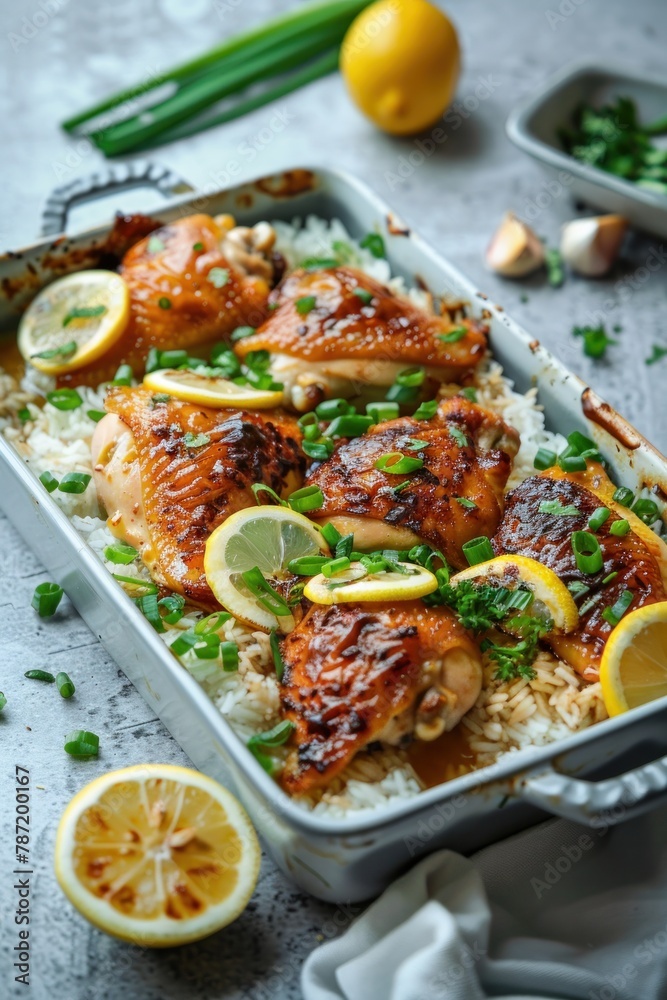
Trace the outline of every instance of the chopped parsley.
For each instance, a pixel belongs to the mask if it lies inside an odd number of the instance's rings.
[[[188,448],[198,448],[210,444],[210,437],[206,434],[201,433],[199,434],[194,434],[191,432],[187,432],[183,438],[184,445]]]
[[[555,288],[560,287],[564,282],[565,278],[565,274],[561,255],[558,249],[553,248],[545,250],[545,264],[547,271],[547,278],[550,285]]]
[[[296,300],[295,306],[299,315],[307,315],[316,305],[316,296],[305,296]]]
[[[454,343],[459,341],[467,335],[468,329],[464,326],[459,326],[445,334],[439,334],[437,338],[446,343]]]
[[[158,253],[165,249],[165,244],[160,238],[152,235],[149,239],[147,246],[149,253]]]
[[[454,426],[449,426],[449,432],[456,442],[458,446],[462,448],[468,446],[468,441],[467,437],[459,428]]]
[[[592,327],[588,326],[580,327],[574,327],[572,332],[575,337],[581,337],[583,342],[583,353],[587,356],[597,360],[602,358],[605,354],[608,346],[615,346],[618,342],[608,336],[604,326],[600,325],[599,327]]]
[[[645,365],[653,365],[667,355],[667,347],[663,347],[659,345],[653,344],[652,347],[652,352],[650,356],[645,359]]]
[[[170,309],[172,305],[171,301],[167,296],[163,296],[158,299],[158,304],[160,308],[165,309]]]
[[[360,247],[366,249],[376,258],[385,258],[386,256],[385,244],[382,236],[377,233],[368,233],[360,242]]]
[[[564,505],[557,501],[542,501],[539,505],[539,512],[550,514],[556,516],[578,516],[581,512],[574,504]]]

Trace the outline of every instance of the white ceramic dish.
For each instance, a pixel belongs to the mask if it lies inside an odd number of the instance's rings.
[[[469,852],[538,821],[547,812],[601,827],[624,819],[667,798],[667,697],[546,747],[511,754],[496,764],[382,809],[335,821],[304,811],[284,793],[262,769],[192,677],[180,665],[136,607],[96,559],[41,484],[4,439],[0,438],[0,504],[55,580],[62,585],[87,623],[198,767],[236,789],[276,862],[304,889],[328,901],[349,902],[373,897],[419,855],[444,845]],[[417,275],[433,290],[470,303],[471,312],[488,320],[494,354],[522,390],[536,381],[552,427],[568,432],[576,428],[594,437],[624,483],[636,488],[649,484],[667,493],[667,461],[592,392],[453,268],[396,219],[385,204],[355,179],[327,170],[301,170],[268,178],[210,195],[181,198],[156,215],[166,221],[195,211],[232,212],[243,222],[316,213],[324,218],[339,217],[357,237],[377,227],[384,234],[392,267],[414,280]],[[108,228],[46,240],[0,259],[0,280],[5,293],[0,303],[0,326],[12,330],[22,308],[37,289],[60,273],[99,264]],[[63,216],[71,192],[49,203],[52,217]],[[99,176],[92,186],[77,184],[76,195],[109,189]]]

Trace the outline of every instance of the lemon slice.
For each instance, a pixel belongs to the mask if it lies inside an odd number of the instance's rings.
[[[23,315],[18,329],[18,345],[23,358],[35,367],[48,374],[59,375],[79,368],[99,358],[118,340],[127,325],[130,309],[129,287],[120,275],[107,270],[87,270],[77,272],[54,281],[40,292]]]
[[[245,908],[257,882],[261,850],[248,816],[234,796],[212,779],[194,770],[171,765],[149,764],[129,767],[103,775],[84,787],[69,803],[59,823],[55,847],[55,873],[62,889],[81,914],[103,931],[142,947],[169,947],[199,940],[232,922]]]
[[[409,572],[408,576],[394,571],[369,574],[361,563],[352,563],[348,569],[330,578],[320,574],[310,579],[304,590],[304,596],[314,603],[325,605],[347,602],[368,602],[399,601],[416,599],[431,593],[437,589],[438,582],[434,574],[422,567],[409,563],[398,563]]]
[[[144,385],[152,391],[166,393],[182,400],[215,408],[230,407],[264,409],[280,405],[283,400],[283,390],[261,390],[248,385],[240,385],[223,378],[181,369],[162,369],[147,374],[144,378]]]
[[[518,555],[503,555],[473,566],[454,575],[450,582],[453,587],[464,581],[471,581],[480,585],[489,584],[495,586],[502,586],[512,590],[521,585],[528,588],[534,595],[534,601],[529,613],[546,613],[553,621],[555,630],[565,633],[573,631],[577,626],[579,617],[577,608],[572,596],[565,585],[553,571],[536,560]]]
[[[605,646],[600,667],[600,679],[604,703],[610,716],[614,716],[667,694],[667,601],[641,607],[625,615],[613,630]]]
[[[206,545],[204,565],[207,582],[220,604],[235,617],[248,624],[267,630],[279,629],[284,632],[292,631],[295,623],[292,615],[275,615],[249,590],[241,575],[257,567],[269,585],[274,586],[291,577],[286,567],[291,560],[307,556],[329,554],[329,549],[319,530],[308,518],[286,507],[264,505],[241,510],[231,515],[210,536]]]

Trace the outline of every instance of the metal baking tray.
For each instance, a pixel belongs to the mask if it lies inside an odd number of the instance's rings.
[[[653,75],[641,75],[629,70],[612,70],[601,64],[586,63],[566,67],[549,79],[510,113],[506,126],[508,136],[514,144],[542,163],[552,178],[538,197],[543,197],[547,205],[566,191],[596,207],[620,214],[640,228],[667,237],[667,196],[644,189],[637,184],[577,160],[563,150],[558,135],[558,130],[569,122],[576,108],[581,104],[604,105],[620,95],[635,100],[641,121],[653,121],[664,115],[667,98],[667,78],[658,79]]]
[[[422,792],[418,797],[335,821],[303,810],[262,769],[193,678],[181,666],[128,597],[98,561],[16,452],[0,437],[0,505],[55,580],[63,586],[81,615],[198,768],[235,788],[276,863],[303,889],[330,902],[354,902],[375,896],[419,855],[442,846],[469,852],[526,827],[548,814],[563,816],[603,829],[667,799],[667,697],[545,747],[510,754],[496,764]],[[211,194],[179,197],[155,215],[166,221],[197,211],[234,213],[243,223],[315,213],[324,218],[340,217],[357,237],[377,227],[384,235],[392,268],[412,280],[419,279],[435,292],[468,302],[473,313],[488,319],[493,352],[520,390],[537,383],[552,429],[581,430],[594,438],[622,481],[637,488],[647,485],[667,493],[667,461],[605,403],[410,230],[368,189],[352,177],[335,171],[299,169]],[[108,226],[37,243],[0,259],[0,279],[4,292],[0,307],[0,328],[14,329],[18,314],[37,289],[60,274],[100,263]],[[50,220],[64,220],[70,200],[109,190],[109,178],[97,176],[91,185],[79,184],[49,203]],[[126,186],[132,179],[115,167],[110,186]]]

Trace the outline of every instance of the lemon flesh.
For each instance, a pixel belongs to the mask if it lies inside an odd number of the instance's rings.
[[[81,790],[68,805],[58,827],[55,851],[55,872],[61,888],[81,914],[103,931],[143,947],[165,947],[184,944],[208,936],[233,921],[246,906],[257,882],[261,850],[249,819],[235,797],[215,781],[193,770],[175,766],[150,764],[130,767],[101,776]]]
[[[667,601],[638,608],[624,616],[612,632],[606,644],[600,666],[600,679],[604,702],[610,716],[614,716],[663,696],[667,695]]]
[[[579,619],[578,611],[572,596],[560,579],[553,571],[536,560],[521,555],[503,555],[473,566],[454,575],[450,581],[452,586],[456,586],[463,581],[471,581],[479,585],[487,584],[506,587],[511,590],[516,589],[520,584],[526,587],[534,594],[534,604],[530,613],[536,610],[544,610],[553,621],[555,629],[564,633],[571,632],[577,627]]]
[[[264,505],[239,511],[232,515],[212,533],[207,542],[204,563],[206,579],[218,602],[236,618],[248,624],[267,630],[279,629],[284,632],[292,631],[295,623],[292,615],[277,616],[265,608],[243,581],[242,574],[257,567],[271,587],[290,577],[287,567],[291,560],[306,556],[329,555],[328,547],[319,530],[308,518],[286,507]]]
[[[280,405],[284,399],[282,390],[261,390],[248,385],[239,385],[229,380],[192,371],[176,369],[163,369],[147,374],[144,378],[144,386],[155,392],[165,393],[185,401],[216,408],[224,407],[265,409]]]
[[[341,71],[352,99],[362,112],[380,128],[389,133],[399,135],[414,134],[434,124],[446,110],[454,94],[460,70],[460,51],[456,31],[446,15],[433,4],[422,0],[382,0],[367,7],[353,22],[344,39],[341,51]]]
[[[18,332],[18,347],[24,359],[39,370],[51,375],[60,375],[77,369],[99,358],[115,344],[126,328],[130,312],[130,298],[128,286],[120,275],[104,270],[87,270],[68,275],[51,283],[36,296],[22,317]]]
[[[434,574],[422,567],[409,563],[398,563],[410,572],[406,575],[393,571],[373,574],[369,574],[361,563],[352,563],[349,569],[330,578],[320,574],[310,579],[304,590],[304,596],[314,603],[325,605],[348,602],[377,602],[413,600],[434,592],[438,586],[438,582]]]

